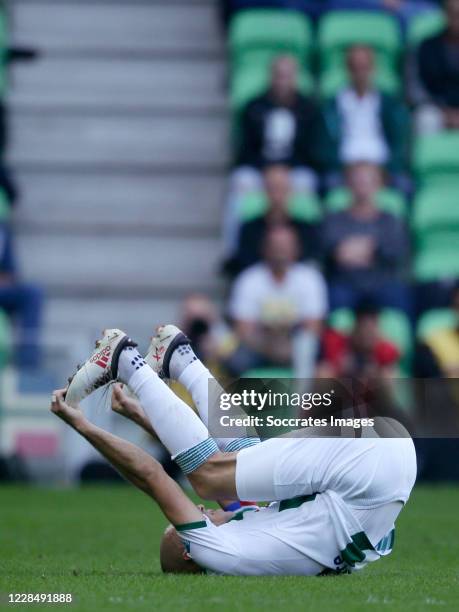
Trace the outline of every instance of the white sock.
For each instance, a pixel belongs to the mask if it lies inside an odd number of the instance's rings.
[[[134,370],[127,383],[137,396],[158,437],[181,468],[186,473],[190,473],[206,461],[208,457],[218,451],[216,443],[209,435],[207,428],[190,407],[183,402],[157,375],[151,368],[142,366],[139,370]]]
[[[224,390],[201,361],[196,358],[180,372],[178,380],[187,390],[190,394],[199,414],[200,418],[207,427],[209,426],[209,383],[215,386],[215,392],[214,397],[217,398]],[[220,450],[229,452],[253,445],[259,442],[255,429],[250,431],[246,430],[246,436],[235,438],[214,438]]]
[[[208,427],[209,421],[208,396],[208,390],[209,380],[214,380],[210,372],[200,360],[196,359],[182,370],[177,379],[187,390],[190,394],[197,409],[200,417],[204,424]],[[170,362],[175,357],[175,351]]]
[[[185,369],[192,363],[197,361],[197,358],[190,344],[185,344],[183,345],[179,345],[174,351],[171,357],[169,367],[169,373],[172,380],[178,380]]]
[[[135,347],[129,346],[122,350],[119,356],[118,367],[118,380],[127,384],[127,381],[131,378],[132,374],[144,366],[146,366],[146,362]]]

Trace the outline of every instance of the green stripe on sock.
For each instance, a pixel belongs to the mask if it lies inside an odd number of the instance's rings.
[[[256,437],[249,438],[241,438],[235,439],[229,442],[227,446],[225,447],[224,452],[234,452],[240,450],[244,448],[250,447],[260,443],[260,439]]]
[[[173,459],[185,474],[190,474],[206,462],[208,458],[219,450],[214,438],[208,438],[195,446],[181,453]]]

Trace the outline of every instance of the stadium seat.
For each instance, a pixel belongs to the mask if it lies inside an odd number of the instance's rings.
[[[416,252],[414,263],[414,276],[419,281],[430,281],[459,276],[459,209],[457,195],[458,191],[447,184],[443,185],[436,183],[420,190],[415,198],[412,222],[412,228],[415,239]]]
[[[229,33],[229,44],[232,67],[239,67],[249,62],[253,64],[266,64],[269,59],[280,53],[288,53],[294,55],[302,63],[306,61],[312,45],[312,29],[309,19],[304,15],[294,11],[267,9],[260,9],[256,10],[244,10],[235,15],[231,21]]]
[[[449,234],[453,231],[457,231],[459,236],[459,194],[457,188],[453,188],[449,185],[439,185],[435,184],[421,189],[417,193],[414,203],[412,225],[416,238],[421,240],[425,237],[431,235],[436,235],[443,230]]]
[[[394,189],[388,188],[384,188],[379,191],[376,198],[378,207],[383,210],[397,216],[403,217],[407,215],[407,206],[404,196],[399,192]],[[325,206],[328,212],[336,212],[344,210],[350,206],[351,202],[351,196],[349,190],[344,187],[339,187],[330,191],[327,195],[325,201]]]
[[[11,206],[6,193],[3,189],[0,188],[0,222],[3,222],[9,220],[11,213]]]
[[[318,35],[318,42],[322,61],[325,67],[336,61],[346,48],[354,44],[367,44],[372,47],[387,60],[395,66],[401,47],[401,36],[396,19],[389,15],[380,12],[348,10],[330,12],[320,19]]]
[[[457,325],[457,314],[451,309],[434,309],[424,313],[419,319],[416,332],[418,338],[423,339],[425,338],[435,331],[447,328],[451,328]]]
[[[293,378],[293,370],[289,368],[273,367],[268,367],[264,368],[258,368],[249,370],[243,374],[242,378],[262,378],[266,379],[287,378]]]
[[[316,222],[320,220],[321,216],[321,208],[317,197],[313,194],[293,194],[289,202],[289,212],[293,218],[310,222]],[[246,195],[240,200],[239,215],[240,221],[248,221],[264,214],[267,208],[267,201],[264,192],[254,192]]]
[[[332,95],[346,82],[345,67],[345,50],[354,44],[366,44],[374,49],[376,54],[376,81],[385,90],[392,92],[399,90],[399,81],[396,68],[401,48],[401,38],[397,21],[392,16],[377,12],[353,10],[355,11],[333,11],[327,14],[320,20],[318,34],[318,42],[322,75],[321,80],[321,95],[326,96]]]
[[[5,367],[9,361],[12,353],[13,337],[12,327],[10,319],[6,312],[0,309],[0,368]]]
[[[457,178],[459,171],[459,131],[446,131],[435,134],[420,136],[416,139],[414,146],[413,159],[413,167],[419,181],[422,182],[430,181],[436,178],[443,182],[449,177]]]
[[[439,9],[432,9],[431,11],[419,14],[412,19],[408,27],[407,36],[407,42],[409,47],[414,48],[418,46],[423,40],[439,33],[445,25],[445,19],[443,11]]]
[[[405,365],[408,363],[412,349],[412,339],[410,323],[408,318],[404,312],[393,309],[385,309],[381,312],[380,319],[380,328],[382,336],[392,342],[398,347],[401,355],[401,363]],[[349,333],[354,323],[354,313],[350,310],[345,308],[341,308],[334,311],[330,314],[329,321],[330,326],[335,329],[344,333]]]
[[[457,231],[449,236],[445,231],[443,235],[432,237],[428,240],[424,240],[417,248],[414,260],[414,277],[419,282],[425,282],[459,278],[459,236]]]

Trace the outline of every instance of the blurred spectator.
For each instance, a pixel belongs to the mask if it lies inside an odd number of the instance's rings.
[[[459,478],[459,305],[459,282],[454,289],[451,305],[456,314],[456,322],[454,326],[435,330],[416,346],[414,354],[414,372],[416,396],[416,419],[421,432],[425,436],[433,436],[417,440],[417,450],[419,457],[422,477],[432,480]],[[451,439],[445,439],[446,431]]]
[[[252,368],[266,366],[289,366],[292,361],[292,338],[296,333],[307,332],[307,336],[304,340],[308,345],[310,360],[315,361],[316,339],[327,311],[326,286],[320,273],[312,266],[295,262],[298,256],[298,239],[294,230],[288,226],[275,226],[266,233],[264,244],[264,262],[251,266],[236,279],[229,305],[229,313],[233,321],[240,344],[226,364],[232,374],[239,375]]]
[[[377,166],[367,163],[359,163],[347,168],[347,182],[352,195],[352,204],[348,209],[341,212],[329,214],[324,221],[322,232],[323,250],[328,272],[330,295],[330,304],[332,309],[343,307],[354,308],[361,299],[370,299],[379,305],[402,309],[410,314],[411,308],[411,301],[408,287],[398,279],[408,251],[408,237],[404,223],[393,215],[379,210],[375,203],[375,195],[381,185],[381,171]]]
[[[360,378],[369,376],[376,379],[394,377],[394,368],[401,357],[396,346],[382,337],[379,328],[379,308],[370,302],[362,301],[357,307],[355,313],[355,321],[351,334],[346,334],[331,328],[325,331],[322,340],[321,355],[317,371],[317,375],[321,378]]]
[[[451,306],[456,315],[456,325],[452,327],[448,327],[439,330],[437,329],[432,333],[419,345],[415,358],[415,375],[420,378],[431,378],[442,377],[452,379],[451,382],[455,389],[455,396],[459,407],[459,290],[459,283],[457,283],[453,291]]]
[[[190,340],[197,356],[201,360],[209,366],[217,357],[218,346],[223,330],[216,307],[207,296],[197,293],[192,293],[185,298],[182,305],[180,320],[180,327]]]
[[[40,328],[43,296],[41,290],[34,285],[22,283],[18,278],[12,245],[11,229],[8,224],[3,222],[0,226],[0,307],[18,321],[19,333],[17,360],[20,366],[33,367],[37,365],[39,361],[38,336]]]
[[[243,113],[241,126],[242,138],[237,158],[237,168],[233,177],[234,188],[238,191],[260,188],[261,182],[260,172],[266,165],[283,163],[291,168],[294,189],[315,189],[315,174],[311,169],[314,164],[314,138],[316,111],[314,103],[299,92],[298,85],[298,68],[295,58],[288,56],[280,56],[272,63],[271,82],[269,90],[249,103]]]
[[[439,34],[423,41],[419,48],[416,60],[422,92],[419,97],[422,104],[417,113],[416,126],[419,132],[430,132],[439,130],[443,128],[452,129],[459,129],[459,0],[446,0],[445,5],[447,25],[445,29]]]
[[[388,416],[408,426],[408,421],[397,401],[395,382],[400,354],[396,346],[381,335],[379,324],[380,309],[371,301],[363,300],[357,306],[355,313],[355,320],[352,330],[347,334],[328,328],[323,335],[319,361],[316,372],[317,379],[339,379],[339,385],[347,392],[343,397],[350,393],[352,398],[352,405],[361,415],[362,409],[367,416]],[[346,409],[351,408],[345,404]]]
[[[343,164],[350,164],[363,161],[384,166],[396,184],[403,183],[408,115],[398,99],[373,87],[374,65],[374,54],[371,48],[364,46],[352,46],[347,53],[347,67],[349,75],[349,85],[340,91],[336,96],[325,103],[322,113],[322,126],[320,142],[320,158],[330,186],[340,181],[339,173]]]
[[[264,174],[264,182],[268,208],[264,215],[243,223],[240,228],[235,253],[225,264],[225,271],[233,275],[258,262],[262,256],[262,247],[266,233],[272,227],[278,225],[290,225],[297,233],[299,244],[299,259],[306,260],[316,255],[316,233],[314,225],[305,221],[292,219],[289,215],[288,205],[292,194],[290,178],[288,168],[280,165],[268,167]]]

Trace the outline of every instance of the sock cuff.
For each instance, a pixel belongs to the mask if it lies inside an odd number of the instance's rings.
[[[260,439],[256,437],[251,437],[249,438],[237,438],[230,441],[224,448],[224,452],[233,452],[249,447],[256,445],[260,443]]]
[[[190,474],[206,462],[209,457],[219,451],[217,444],[213,438],[207,438],[193,447],[180,453],[172,458],[185,474]]]

